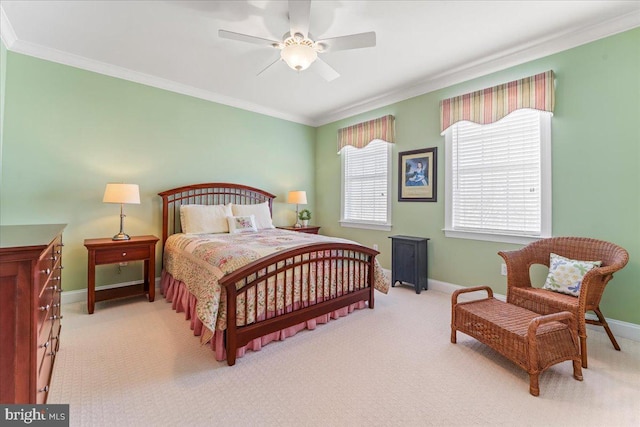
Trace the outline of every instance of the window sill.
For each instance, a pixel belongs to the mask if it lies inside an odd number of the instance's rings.
[[[520,235],[502,234],[482,232],[462,231],[459,230],[443,229],[446,237],[486,241],[504,243],[521,244],[525,245],[539,240],[546,237],[552,237],[550,236],[532,236]]]
[[[390,224],[377,224],[357,222],[341,220],[339,224],[343,227],[365,229],[385,231],[391,231],[392,225]]]

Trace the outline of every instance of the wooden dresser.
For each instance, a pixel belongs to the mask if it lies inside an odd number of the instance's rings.
[[[0,403],[6,404],[21,403],[45,403],[48,395],[50,379],[56,353],[59,347],[59,338],[61,326],[60,301],[61,283],[62,234],[65,224],[48,224],[46,225],[28,225],[0,226]]]

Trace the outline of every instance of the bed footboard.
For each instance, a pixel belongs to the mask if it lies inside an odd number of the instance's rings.
[[[218,280],[226,291],[227,315],[226,344],[227,361],[229,366],[235,365],[237,349],[245,345],[255,338],[298,324],[360,301],[367,301],[369,308],[374,309],[374,286],[375,258],[377,251],[360,245],[344,243],[321,243],[306,245],[275,253],[245,266]]]

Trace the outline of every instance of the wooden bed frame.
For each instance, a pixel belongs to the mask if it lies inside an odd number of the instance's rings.
[[[361,245],[342,243],[315,243],[285,250],[257,260],[223,277],[218,283],[226,290],[227,312],[227,328],[225,332],[225,345],[228,365],[235,365],[237,349],[247,344],[253,339],[299,324],[361,301],[367,302],[370,309],[374,309],[374,282],[375,258],[379,252]],[[238,204],[255,204],[267,202],[271,210],[275,196],[265,191],[244,185],[225,183],[205,183],[176,188],[159,193],[163,202],[163,226],[162,239],[163,249],[169,235],[181,232],[179,206],[189,204],[211,205],[231,203]],[[237,308],[239,299],[253,298],[258,294],[257,289],[267,286],[267,280],[276,277],[291,280],[295,273],[306,272],[315,284],[316,288],[327,279],[332,283],[341,277],[342,281],[335,295],[326,296],[322,301],[312,301],[305,306],[294,307],[292,294],[287,292],[274,292],[279,303],[286,308],[282,313],[268,312],[265,318],[246,325],[237,325]],[[254,304],[255,310],[260,306],[267,307],[265,297]],[[243,318],[249,318],[249,313],[257,319],[257,312],[248,313],[246,304]],[[334,263],[342,266],[341,271],[329,268]],[[297,291],[304,293],[302,285],[297,284]],[[307,301],[311,301],[307,285]]]

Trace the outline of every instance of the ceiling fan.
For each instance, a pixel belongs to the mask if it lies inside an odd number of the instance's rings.
[[[283,35],[282,41],[273,40],[219,29],[219,37],[266,46],[279,50],[279,56],[257,74],[259,75],[279,61],[284,60],[289,67],[297,71],[303,71],[313,64],[312,69],[329,82],[340,76],[338,72],[317,56],[321,53],[332,52],[343,50],[371,47],[376,45],[376,32],[368,32],[318,40],[314,40],[309,32],[310,8],[311,0],[289,0],[288,4],[289,12],[290,30]]]

